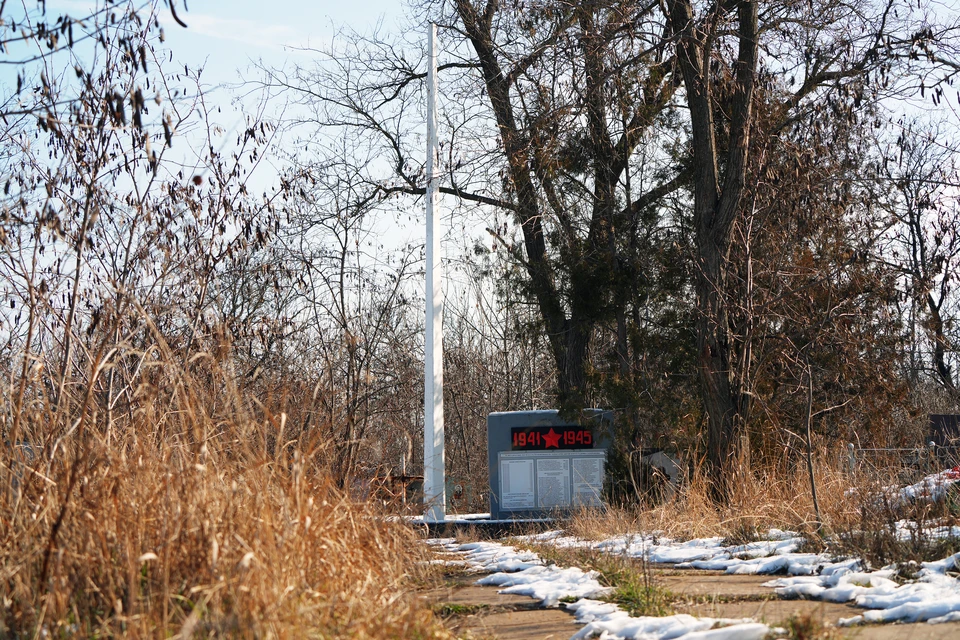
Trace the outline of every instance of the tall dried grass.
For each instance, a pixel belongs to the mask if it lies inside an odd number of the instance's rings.
[[[721,506],[711,501],[708,480],[698,470],[671,500],[653,507],[635,506],[609,508],[602,512],[586,511],[571,518],[567,532],[586,539],[598,540],[629,533],[655,533],[679,540],[719,536],[736,545],[762,538],[770,528],[793,530],[805,535],[810,549],[828,549],[840,554],[863,559],[868,566],[879,567],[895,562],[908,571],[920,562],[940,559],[960,550],[960,540],[952,533],[960,523],[960,496],[955,489],[934,500],[928,496],[910,500],[900,496],[899,489],[936,470],[939,462],[904,454],[874,461],[851,473],[839,455],[820,450],[815,468],[820,518],[814,509],[806,467],[801,464],[790,470],[763,468],[740,474],[730,503]]]
[[[609,509],[602,514],[591,513],[572,519],[571,530],[577,535],[594,539],[631,531],[658,532],[677,539],[720,536],[733,540],[748,539],[764,533],[769,528],[790,529],[814,535],[817,529],[817,520],[810,491],[809,480],[805,466],[798,464],[791,468],[763,468],[740,474],[734,483],[730,502],[721,506],[711,499],[709,480],[700,468],[695,470],[690,481],[683,484],[672,499],[653,507],[638,506]],[[816,468],[816,479],[821,513],[826,530],[845,530],[858,520],[861,497],[848,492],[852,482],[839,462],[831,464],[829,455],[821,455]]]
[[[238,390],[228,368],[211,361],[198,372],[199,360],[186,367],[170,359],[152,363],[150,383],[141,382],[122,411],[107,416],[92,392],[78,384],[70,412],[56,408],[40,393],[23,406],[17,443],[0,444],[0,636],[197,637],[433,637],[446,633],[411,591],[425,553],[410,529],[379,516],[371,505],[355,501],[333,485],[320,462],[324,449],[312,429],[294,430],[284,414],[268,411],[269,401]]]

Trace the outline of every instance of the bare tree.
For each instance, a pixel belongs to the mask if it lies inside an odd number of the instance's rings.
[[[104,265],[113,251],[107,224],[96,224],[103,214],[119,209],[129,211],[145,204],[136,192],[124,200],[116,197],[111,187],[128,179],[145,184],[152,181],[164,146],[152,149],[146,124],[168,127],[174,122],[172,115],[149,121],[141,83],[149,83],[148,63],[154,63],[152,41],[159,27],[152,6],[140,13],[131,5],[98,7],[81,21],[64,15],[51,25],[43,12],[5,16],[6,54],[21,58],[16,93],[5,97],[5,126],[1,137],[8,177],[4,187],[3,260],[9,295],[17,297],[29,313],[21,333],[18,313],[6,330],[23,338],[20,383],[14,395],[8,437],[16,438],[30,368],[41,362],[38,353],[59,354],[58,362],[42,362],[58,372],[46,394],[60,411],[74,410],[64,395],[81,360],[81,368],[96,366],[95,344],[81,342],[80,321],[84,311],[97,309],[106,272],[92,268],[93,263]],[[18,20],[23,30],[11,34]],[[92,314],[98,322],[103,314]]]
[[[895,140],[884,149],[879,163],[879,177],[886,187],[893,246],[889,248],[889,258],[904,275],[907,304],[906,312],[910,338],[910,372],[916,385],[920,372],[930,370],[938,383],[951,393],[957,390],[957,382],[948,354],[957,350],[952,321],[958,307],[954,289],[960,265],[960,236],[956,220],[958,200],[952,193],[958,183],[955,149],[944,122],[925,126],[914,120],[897,131]],[[928,355],[920,352],[921,346],[927,346]]]
[[[737,302],[731,298],[730,257],[736,223],[752,205],[746,198],[751,180],[758,179],[749,172],[751,156],[775,141],[778,132],[808,118],[857,118],[865,104],[889,92],[931,83],[930,68],[919,68],[911,62],[920,57],[943,72],[934,82],[943,83],[956,69],[947,59],[953,52],[956,24],[933,25],[922,13],[915,14],[891,1],[874,5],[868,2],[854,7],[841,2],[815,6],[789,2],[764,5],[746,0],[697,9],[690,0],[675,0],[668,5],[691,122],[698,315],[698,365],[707,420],[707,458],[714,480],[716,498],[725,500],[734,471],[750,465],[744,458],[749,452],[746,429],[753,392],[750,376],[751,342],[731,333],[729,310]],[[771,101],[781,120],[756,140],[756,101]],[[775,79],[787,80],[781,87]]]
[[[776,159],[802,129],[825,131],[834,123],[852,124],[876,118],[882,99],[921,92],[942,100],[942,87],[955,76],[956,16],[903,6],[895,0],[806,4],[788,1],[761,4],[748,0],[703,6],[688,0],[653,3],[615,2],[511,4],[458,0],[448,4],[422,3],[417,19],[435,19],[442,27],[441,93],[447,96],[442,191],[463,215],[480,210],[495,241],[521,268],[515,291],[536,305],[555,365],[559,400],[565,408],[581,406],[599,382],[610,382],[607,398],[627,397],[633,423],[642,422],[637,389],[657,389],[644,374],[651,341],[671,339],[672,364],[694,362],[700,387],[707,459],[718,501],[726,499],[734,470],[749,469],[749,428],[756,391],[753,376],[757,370],[756,291],[751,265],[758,197]],[[348,34],[312,67],[265,71],[264,86],[292,97],[305,109],[294,125],[310,123],[316,139],[328,135],[348,142],[333,160],[361,169],[357,176],[369,187],[362,197],[420,196],[424,191],[420,148],[422,49],[401,38]],[[669,316],[688,326],[673,331],[660,329]]]
[[[449,96],[442,192],[464,204],[492,208],[516,224],[520,238],[515,244],[503,237],[503,246],[523,268],[522,292],[537,304],[555,361],[560,398],[571,406],[580,406],[587,388],[588,355],[594,334],[611,318],[618,338],[616,348],[623,365],[628,360],[626,292],[630,290],[639,228],[651,223],[646,215],[662,197],[679,189],[687,175],[649,147],[644,173],[637,170],[637,151],[674,97],[673,60],[667,53],[666,26],[652,8],[618,1],[573,5],[554,3],[533,7],[457,2],[441,18],[449,61],[441,65],[442,93]],[[389,158],[389,171],[381,164],[372,165],[367,179],[384,194],[422,195],[422,156],[413,136],[420,124],[420,52],[386,40],[353,35],[342,49],[316,53],[324,59],[317,68],[266,72],[269,87],[291,91],[313,110],[312,120],[321,127],[345,129],[367,149],[378,149]]]
[[[165,9],[159,4],[105,3],[81,21],[61,17],[54,33],[41,14],[21,16],[27,44],[39,51],[22,69],[21,113],[7,113],[0,140],[7,177],[3,193],[4,216],[0,224],[0,274],[5,302],[1,328],[18,365],[3,417],[3,438],[15,441],[26,436],[19,430],[24,414],[46,414],[47,432],[27,434],[32,441],[53,447],[46,453],[51,461],[63,439],[71,435],[82,439],[97,415],[107,415],[105,436],[109,442],[118,406],[134,407],[149,362],[159,347],[187,352],[210,347],[219,319],[211,318],[210,284],[235,257],[234,265],[259,250],[276,228],[269,198],[259,199],[246,194],[245,180],[258,150],[268,143],[270,130],[251,126],[236,146],[237,156],[220,157],[216,131],[198,88],[197,73],[165,74],[156,48],[161,38],[157,12]],[[194,126],[206,142],[192,167],[170,156],[175,133]]]
[[[345,173],[343,165],[329,166],[315,164],[301,166],[286,179],[288,195],[283,206],[289,223],[284,230],[284,255],[289,268],[298,274],[295,298],[288,307],[297,325],[306,325],[300,336],[301,348],[310,344],[310,351],[303,360],[316,380],[312,401],[306,412],[306,429],[318,429],[328,435],[330,467],[339,485],[347,487],[357,474],[360,463],[376,467],[385,460],[384,438],[389,432],[382,423],[389,422],[416,437],[409,422],[398,418],[391,399],[405,384],[400,378],[405,367],[392,368],[393,350],[399,347],[411,356],[422,347],[407,317],[410,302],[409,279],[415,273],[412,247],[388,247],[375,231],[375,219],[370,210],[379,203],[357,176]]]

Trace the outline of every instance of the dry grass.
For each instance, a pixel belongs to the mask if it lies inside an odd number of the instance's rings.
[[[569,523],[569,533],[588,539],[600,539],[623,533],[642,531],[659,532],[674,539],[721,536],[733,541],[748,541],[762,535],[770,528],[790,529],[804,533],[814,542],[824,535],[868,528],[875,529],[902,517],[903,513],[876,508],[875,499],[880,487],[896,483],[895,478],[873,478],[868,488],[861,477],[853,481],[839,463],[826,465],[831,456],[822,455],[815,472],[823,529],[819,534],[806,470],[801,464],[793,469],[759,469],[738,478],[732,498],[728,505],[718,505],[710,499],[707,479],[698,470],[690,482],[683,485],[673,499],[651,508],[637,507],[611,508],[602,513],[591,511],[576,515]],[[861,492],[850,492],[852,484],[864,485]],[[864,522],[865,513],[877,522]]]
[[[891,500],[890,487],[899,487],[924,475],[930,469],[914,469],[907,473],[896,465],[882,466],[850,477],[839,462],[833,465],[822,463],[830,457],[822,454],[816,477],[823,528],[818,528],[806,470],[802,467],[786,472],[776,469],[758,470],[737,479],[734,496],[728,505],[717,505],[710,500],[707,482],[701,474],[694,474],[693,481],[683,486],[674,499],[653,508],[631,507],[611,508],[601,513],[594,511],[576,515],[568,524],[568,532],[579,537],[596,540],[627,533],[654,532],[676,539],[722,536],[730,543],[743,543],[758,539],[770,528],[795,530],[806,536],[809,550],[822,550],[828,546],[837,553],[863,558],[871,566],[879,567],[895,562],[908,567],[920,562],[942,558],[960,550],[960,539],[931,536],[931,528],[960,525],[960,503],[955,492],[940,501],[920,500],[910,505]],[[902,522],[910,522],[905,536]]]
[[[107,425],[104,415],[79,399],[69,416],[40,400],[24,408],[18,440],[32,443],[32,456],[3,444],[0,472],[0,636],[25,637],[311,637],[434,637],[446,634],[432,613],[412,593],[425,553],[410,529],[386,520],[333,486],[318,460],[322,450],[309,431],[293,433],[283,415],[274,415],[236,390],[226,372],[210,366],[203,384],[176,368],[159,366],[154,389],[131,404],[126,419]]]
[[[785,626],[788,640],[839,640],[842,636],[841,632],[835,627],[831,627],[825,626],[821,619],[816,615],[808,613],[806,614],[793,616],[786,621]]]
[[[786,474],[773,470],[763,470],[738,478],[735,491],[729,504],[721,506],[711,500],[706,479],[697,472],[692,481],[682,486],[674,498],[653,508],[631,507],[607,509],[602,515],[592,512],[574,517],[571,523],[571,532],[584,538],[597,539],[632,531],[657,531],[677,539],[718,536],[734,539],[750,538],[770,527],[787,528],[807,532],[815,531],[816,520],[805,471],[799,469]],[[844,493],[849,484],[840,471],[827,468],[820,471],[818,481],[821,509],[827,523],[848,521],[856,511]]]

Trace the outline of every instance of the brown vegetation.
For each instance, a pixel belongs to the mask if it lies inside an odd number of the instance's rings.
[[[812,549],[823,549],[828,537],[835,550],[853,554],[882,565],[897,559],[931,559],[943,550],[943,543],[932,539],[928,532],[931,527],[952,525],[958,519],[952,499],[902,503],[892,498],[891,489],[916,480],[930,470],[925,467],[895,471],[892,464],[879,464],[877,468],[851,474],[844,461],[821,450],[816,457],[815,472],[823,525],[820,529],[809,486],[806,467],[797,463],[791,468],[755,468],[738,476],[731,502],[718,505],[712,498],[701,468],[695,471],[691,480],[681,486],[673,498],[657,505],[611,508],[602,513],[586,512],[570,520],[568,532],[587,539],[604,539],[618,534],[642,532],[653,533],[680,540],[702,537],[721,536],[732,542],[746,542],[762,538],[770,528],[794,530],[806,536]],[[918,527],[916,535],[905,540],[897,540],[896,523],[907,518]]]
[[[374,504],[358,502],[334,486],[328,469],[317,461],[327,445],[310,432],[292,431],[286,414],[269,411],[264,404],[281,408],[293,398],[280,398],[260,404],[249,392],[231,389],[235,381],[211,356],[196,354],[208,362],[188,374],[174,362],[149,361],[155,388],[141,388],[126,417],[107,429],[104,413],[89,406],[56,430],[54,409],[41,401],[25,409],[19,457],[5,449],[0,480],[0,591],[3,595],[0,628],[5,635],[26,636],[41,633],[109,637],[201,636],[282,637],[430,637],[443,634],[433,616],[412,595],[425,555],[410,527],[385,520]]]
[[[682,486],[674,498],[653,507],[611,509],[601,515],[592,513],[571,520],[571,533],[591,540],[631,531],[656,532],[669,537],[683,540],[698,537],[722,536],[733,539],[752,538],[770,528],[785,528],[812,533],[816,521],[804,467],[798,467],[786,474],[778,470],[756,470],[737,479],[731,501],[725,505],[718,505],[712,498],[702,472],[698,471],[690,482]],[[837,524],[849,522],[854,505],[843,497],[849,483],[840,470],[818,464],[818,479],[822,510],[829,514],[828,522]]]

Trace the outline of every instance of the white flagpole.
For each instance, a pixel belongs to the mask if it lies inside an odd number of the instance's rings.
[[[436,203],[437,197],[437,180],[435,162],[437,155],[436,108],[437,81],[436,76],[436,25],[431,22],[428,40],[427,115],[426,206],[426,296],[424,443],[424,498],[426,522],[444,522],[445,516],[443,382],[443,353],[442,334],[443,298],[441,252],[440,241],[442,234]]]

